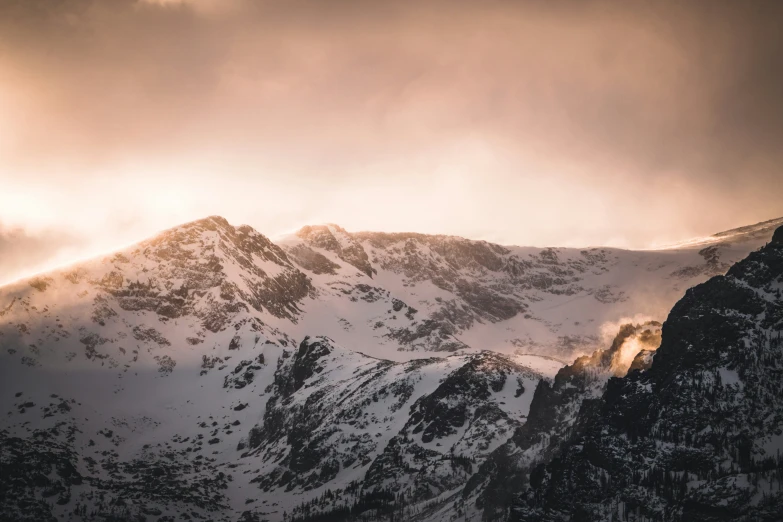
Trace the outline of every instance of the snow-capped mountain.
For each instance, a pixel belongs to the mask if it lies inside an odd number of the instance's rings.
[[[542,441],[569,437],[581,405],[600,395],[611,376],[648,365],[652,355],[641,348],[655,348],[659,321],[688,287],[720,272],[770,239],[773,221],[704,245],[656,251],[508,247],[453,237],[415,234],[349,233],[333,225],[308,227],[275,243],[247,226],[234,227],[221,218],[212,217],[178,227],[115,254],[0,288],[0,481],[6,493],[0,501],[0,514],[10,520],[179,520],[323,520],[396,514],[405,519],[475,518],[487,513],[502,477],[499,455],[507,472],[519,474],[554,455]],[[560,369],[577,355],[608,347],[626,317],[636,318],[610,348]]]
[[[595,406],[579,412],[579,428],[552,462],[532,472],[531,486],[514,510],[512,520],[701,520],[779,521],[783,515],[783,272],[783,226],[768,245],[750,255],[727,272],[689,290],[673,308],[662,328],[662,340],[648,370],[634,371],[624,378],[612,379]]]
[[[725,271],[729,266],[766,242],[783,218],[712,237],[705,246],[648,251],[629,251],[605,248],[547,248],[509,247],[456,237],[398,233],[349,233],[335,225],[307,227],[278,242],[297,266],[310,276],[321,297],[302,305],[307,312],[302,320],[305,333],[315,331],[329,336],[351,349],[371,350],[372,355],[404,360],[414,356],[405,351],[452,351],[468,348],[548,355],[568,362],[578,355],[605,348],[625,319],[663,320],[671,307],[687,288]]]

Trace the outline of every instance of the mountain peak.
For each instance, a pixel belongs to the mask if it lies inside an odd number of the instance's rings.
[[[533,470],[564,455],[574,463],[585,453],[595,454],[606,428],[619,453],[633,442],[617,432],[627,420],[644,428],[659,417],[670,424],[649,433],[670,438],[628,451],[634,468],[625,476],[622,464],[603,471],[621,479],[595,488],[561,487],[581,498],[615,489],[624,494],[622,513],[631,513],[637,488],[624,488],[651,457],[657,465],[639,480],[663,480],[659,492],[686,478],[695,486],[711,474],[734,473],[707,451],[718,443],[731,450],[718,456],[752,470],[746,450],[756,451],[760,467],[776,464],[760,451],[779,446],[780,329],[783,322],[779,302],[783,233],[770,223],[740,231],[725,242],[667,252],[503,246],[451,236],[407,233],[351,232],[331,223],[306,227],[277,244],[247,225],[234,226],[221,216],[210,216],[170,229],[116,253],[0,288],[0,469],[0,489],[11,491],[0,502],[0,513],[13,520],[90,520],[110,513],[157,514],[162,519],[306,521],[387,518],[425,522],[506,518],[515,496],[542,477]],[[725,274],[688,292],[663,329],[658,322],[687,288],[715,274]],[[592,420],[624,397],[635,401],[589,431]],[[588,479],[615,454],[611,452],[581,468]],[[573,437],[592,434],[591,443],[562,454]],[[746,433],[767,436],[753,447],[741,438]],[[564,368],[550,356],[570,359],[591,352]],[[741,423],[727,424],[725,411],[735,412]],[[670,482],[656,470],[672,464]],[[668,343],[656,351],[664,328]],[[702,418],[722,428],[707,431]],[[616,329],[614,341],[600,339]]]
[[[188,229],[199,228],[214,230],[215,229],[231,229],[235,228],[224,217],[217,215],[213,215],[187,222],[174,227],[168,230]]]

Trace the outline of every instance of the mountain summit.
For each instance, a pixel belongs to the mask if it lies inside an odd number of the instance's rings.
[[[765,517],[776,467],[772,457],[779,435],[777,345],[780,300],[781,230],[701,247],[659,251],[512,247],[448,236],[348,232],[334,225],[308,227],[276,243],[251,228],[214,216],[173,228],[122,251],[0,288],[0,491],[0,516],[12,520],[127,520],[316,521],[394,517],[401,520],[502,519],[519,493],[532,486],[513,511],[520,519],[567,517],[580,512],[601,521],[603,504],[638,517],[687,516],[714,508],[722,491],[732,494],[729,513]],[[548,501],[567,489],[581,492],[560,507]],[[671,496],[670,480],[688,487]]]

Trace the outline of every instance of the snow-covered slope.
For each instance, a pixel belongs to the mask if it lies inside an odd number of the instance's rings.
[[[732,267],[725,276],[718,276],[693,288],[675,305],[663,326],[661,343],[648,370],[634,371],[623,379],[612,379],[594,407],[580,412],[577,423],[580,427],[552,462],[533,471],[531,487],[515,507],[511,520],[528,521],[607,520],[656,521],[779,521],[783,515],[783,332],[783,226],[768,245]]]
[[[533,397],[576,354],[607,347],[624,317],[661,318],[688,286],[719,272],[767,239],[756,229],[747,241],[718,242],[707,247],[641,252],[606,249],[548,249],[507,247],[452,237],[409,234],[349,233],[333,225],[308,227],[276,244],[247,226],[234,227],[221,218],[213,217],[180,226],[118,253],[0,288],[0,482],[9,493],[1,499],[0,514],[10,519],[65,520],[133,519],[282,520],[285,513],[301,518],[350,508],[367,516],[408,506],[404,516],[436,519],[473,510],[462,499],[462,486],[526,424]]]
[[[347,347],[368,350],[373,355],[403,360],[424,355],[405,352],[453,351],[467,348],[548,355],[570,362],[575,356],[607,347],[620,325],[629,319],[662,321],[670,308],[687,288],[724,271],[731,265],[765,243],[772,236],[771,222],[731,234],[706,246],[655,251],[632,251],[604,248],[587,249],[510,247],[456,237],[401,233],[349,233],[335,225],[307,227],[278,242],[296,265],[312,278],[319,297],[304,304],[303,330],[328,335]]]
[[[552,366],[537,358],[511,358],[490,352],[422,359],[401,363],[376,359],[337,347],[327,338],[305,339],[293,355],[281,358],[263,418],[251,429],[242,458],[254,463],[252,483],[274,498],[319,499],[292,512],[296,516],[351,507],[371,515],[394,501],[408,507],[461,487],[475,466],[525,422],[534,387]],[[329,490],[328,502],[319,497]]]
[[[308,280],[290,264],[282,250],[248,227],[234,228],[216,217],[179,227],[118,254],[4,288],[0,316],[0,369],[3,446],[14,450],[2,453],[3,477],[8,477],[17,495],[2,510],[13,518],[69,520],[112,513],[177,515],[186,512],[195,518],[215,519],[233,504],[226,490],[232,482],[231,462],[240,440],[257,420],[265,404],[256,399],[273,377],[276,360],[291,340],[260,317],[296,321],[297,302],[313,291]],[[240,405],[252,402],[255,407],[244,412]]]
[[[736,243],[740,244],[745,242],[768,241],[774,232],[778,227],[783,226],[783,217],[782,217],[717,233],[707,237],[699,237],[662,247],[662,249],[674,249],[686,247],[697,247],[702,248],[708,246],[718,246]]]

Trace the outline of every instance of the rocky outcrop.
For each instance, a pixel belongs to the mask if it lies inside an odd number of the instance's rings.
[[[573,364],[563,367],[552,382],[545,380],[539,382],[533,397],[527,422],[515,431],[511,438],[496,450],[470,479],[461,495],[467,501],[474,501],[483,514],[484,520],[505,520],[512,501],[526,487],[530,471],[536,465],[550,460],[559,450],[560,445],[573,436],[579,412],[592,408],[594,402],[601,394],[610,378],[616,375],[625,375],[632,361],[643,351],[654,353],[660,342],[661,324],[654,321],[638,324],[626,324],[621,327],[610,347],[579,358]]]
[[[354,267],[371,278],[376,271],[372,266],[367,254],[361,244],[342,228],[336,225],[305,226],[295,234],[307,244],[334,253],[338,258]]]
[[[711,520],[779,520],[783,509],[783,461],[780,454],[783,444],[783,409],[781,379],[783,375],[783,229],[778,229],[768,245],[732,267],[725,276],[718,276],[689,290],[673,309],[663,327],[662,341],[648,370],[631,372],[626,378],[612,379],[595,407],[579,415],[578,423],[585,427],[570,440],[556,459],[532,472],[531,487],[515,508],[512,520]]]
[[[519,397],[530,390],[542,378],[536,372],[491,352],[485,352],[471,357],[460,367],[449,374],[433,392],[419,398],[410,408],[410,416],[404,427],[389,443],[382,454],[372,463],[363,483],[363,496],[372,498],[391,491],[396,495],[398,503],[420,503],[462,486],[493,449],[524,423],[526,415],[514,410],[512,398],[524,402]]]
[[[356,517],[365,513],[388,513],[462,487],[476,466],[516,428],[523,424],[527,411],[524,403],[515,405],[511,399],[531,391],[543,376],[532,369],[492,352],[395,363],[371,358],[339,348],[328,337],[306,338],[295,353],[283,359],[275,375],[275,384],[262,422],[251,430],[245,458],[263,461],[262,470],[252,481],[265,491],[282,490],[293,493],[341,483],[342,489],[331,488],[335,497],[320,507],[321,512],[336,513],[348,506]],[[361,480],[352,490],[344,477],[357,477]]]
[[[292,247],[288,250],[289,257],[299,266],[317,275],[327,274],[331,275],[335,275],[340,266],[336,263],[330,261],[327,257],[304,244],[299,244]]]
[[[600,348],[602,325],[636,315],[661,320],[687,287],[722,272],[773,233],[766,223],[688,247],[664,251],[631,252],[606,248],[573,249],[563,248],[534,248],[507,246],[450,236],[409,233],[349,232],[335,225],[304,227],[295,235],[280,240],[289,258],[316,282],[317,301],[327,302],[337,297],[354,302],[380,303],[376,306],[358,307],[339,305],[344,331],[379,339],[379,344],[401,351],[453,352],[468,347],[486,349],[484,331],[492,338],[492,348],[514,345],[522,352],[548,355],[567,360]],[[395,301],[405,302],[416,314],[398,314],[392,311]],[[494,334],[506,331],[500,339]]]

